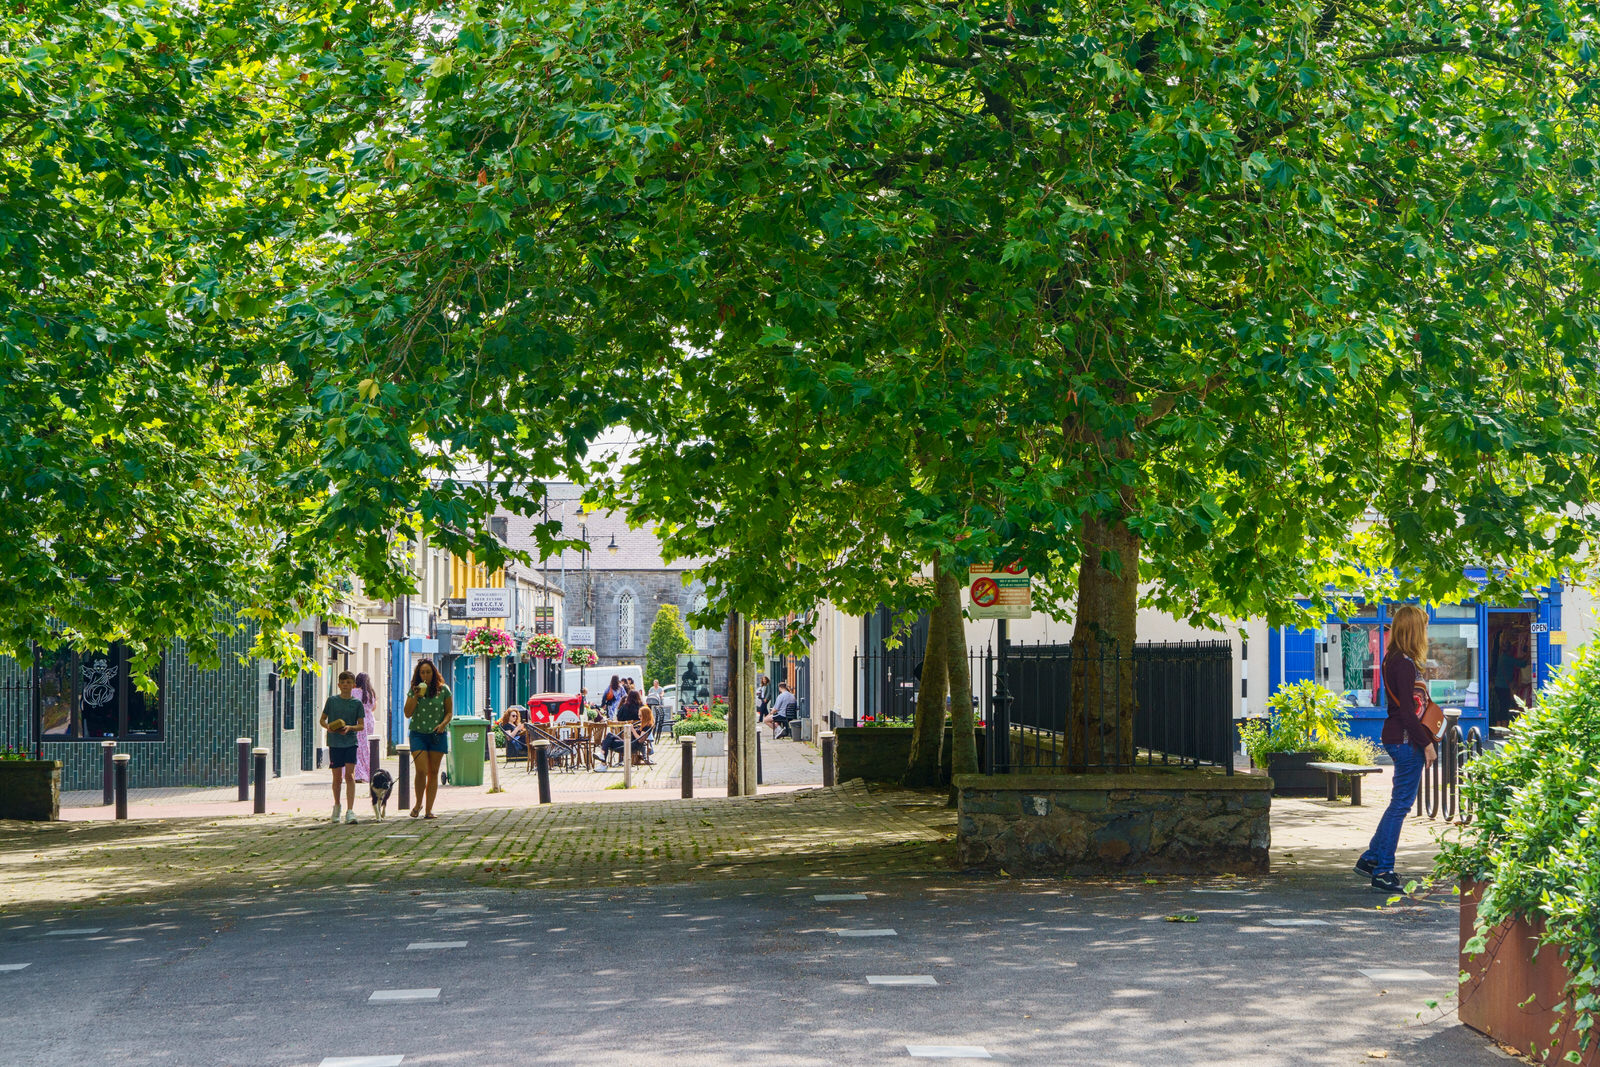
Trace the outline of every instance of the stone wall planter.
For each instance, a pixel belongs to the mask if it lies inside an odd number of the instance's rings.
[[[1503,923],[1487,933],[1487,951],[1473,956],[1461,952],[1460,967],[1469,977],[1458,989],[1458,1016],[1464,1024],[1547,1065],[1564,1064],[1567,1052],[1579,1052],[1580,1035],[1572,1031],[1572,1012],[1556,1013],[1571,975],[1563,955],[1553,946],[1539,946],[1543,924],[1518,921]],[[1460,944],[1463,948],[1473,935],[1482,883],[1463,882],[1460,909]],[[1600,1067],[1600,1035],[1581,1054],[1583,1067]]]
[[[870,781],[899,781],[905,773],[909,759],[912,729],[908,727],[841,726],[835,730],[837,780],[843,782],[858,778]],[[946,728],[942,751],[943,772],[947,779],[951,772],[951,730]],[[979,726],[976,730],[980,771],[985,769],[985,729]]]
[[[1268,753],[1266,770],[1273,783],[1273,794],[1281,796],[1326,796],[1326,774],[1308,767],[1310,763],[1324,761],[1321,754],[1314,752]],[[1340,795],[1348,795],[1348,783],[1340,781]]]
[[[11,819],[37,821],[49,821],[58,819],[62,763],[55,760],[33,761],[0,760],[0,819]]]
[[[962,867],[1025,874],[1097,874],[1135,872],[1202,873],[1265,873],[1268,869],[1270,838],[1270,782],[1263,777],[1187,770],[1154,770],[1127,774],[1072,774],[962,775],[955,779],[959,802],[958,855]]]

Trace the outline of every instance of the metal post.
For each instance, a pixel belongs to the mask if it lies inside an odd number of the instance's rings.
[[[247,737],[236,738],[237,756],[237,787],[238,791],[237,800],[245,803],[250,797],[250,784],[252,739]]]
[[[759,785],[763,784],[762,748],[761,744],[762,724],[757,724],[755,732],[755,744],[756,784]]]
[[[131,755],[126,753],[118,753],[113,755],[114,767],[114,789],[115,819],[125,821],[128,817],[128,765]]]
[[[835,735],[831,732],[823,733],[820,739],[821,745],[822,774],[824,787],[832,787],[835,783]]]
[[[410,791],[411,768],[412,764],[410,748],[409,744],[401,744],[396,746],[398,765],[398,807],[409,810],[411,806]]]
[[[253,811],[257,814],[264,814],[266,810],[266,795],[267,761],[270,750],[263,747],[253,748],[254,764],[254,802]]]
[[[369,746],[369,773],[375,773],[381,766],[380,740],[375,736],[369,736],[368,744]]]
[[[686,735],[680,740],[681,756],[681,797],[686,798],[693,798],[694,778],[694,748],[695,742],[694,735]]]
[[[552,802],[547,749],[550,743],[547,739],[541,739],[533,742],[537,773],[539,804],[548,804]]]
[[[114,799],[113,767],[114,741],[102,741],[103,759],[102,775],[103,779],[103,805],[110,806]]]

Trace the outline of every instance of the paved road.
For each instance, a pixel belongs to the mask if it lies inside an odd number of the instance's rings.
[[[277,890],[182,904],[96,907],[0,923],[0,965],[28,964],[0,975],[7,1064],[317,1065],[334,1056],[390,1056],[373,1064],[818,1065],[917,1063],[907,1046],[965,1046],[968,1054],[1016,1064],[1347,1064],[1368,1063],[1466,1065],[1503,1062],[1500,1054],[1425,1004],[1453,991],[1454,912],[1440,900],[1386,909],[1364,889],[1227,880],[1147,884],[1015,883],[936,874],[849,878],[763,879],[623,890]],[[935,984],[872,986],[869,975]],[[1363,976],[1379,967],[1415,971],[1412,976]],[[815,901],[827,894],[864,893],[865,900]]]

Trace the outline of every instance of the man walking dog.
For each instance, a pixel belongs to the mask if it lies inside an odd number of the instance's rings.
[[[327,697],[319,722],[326,730],[334,799],[331,822],[341,821],[340,786],[342,780],[345,786],[344,823],[358,822],[354,812],[355,774],[358,746],[357,734],[365,714],[363,703],[352,696],[356,678],[351,671],[342,671],[337,678],[338,694]]]

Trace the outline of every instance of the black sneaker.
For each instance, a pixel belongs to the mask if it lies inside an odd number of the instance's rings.
[[[1376,873],[1376,868],[1372,861],[1362,858],[1356,862],[1354,868],[1355,872],[1363,877],[1372,878]]]
[[[1393,870],[1376,874],[1371,879],[1372,888],[1391,893],[1402,893],[1404,889],[1403,884]]]

